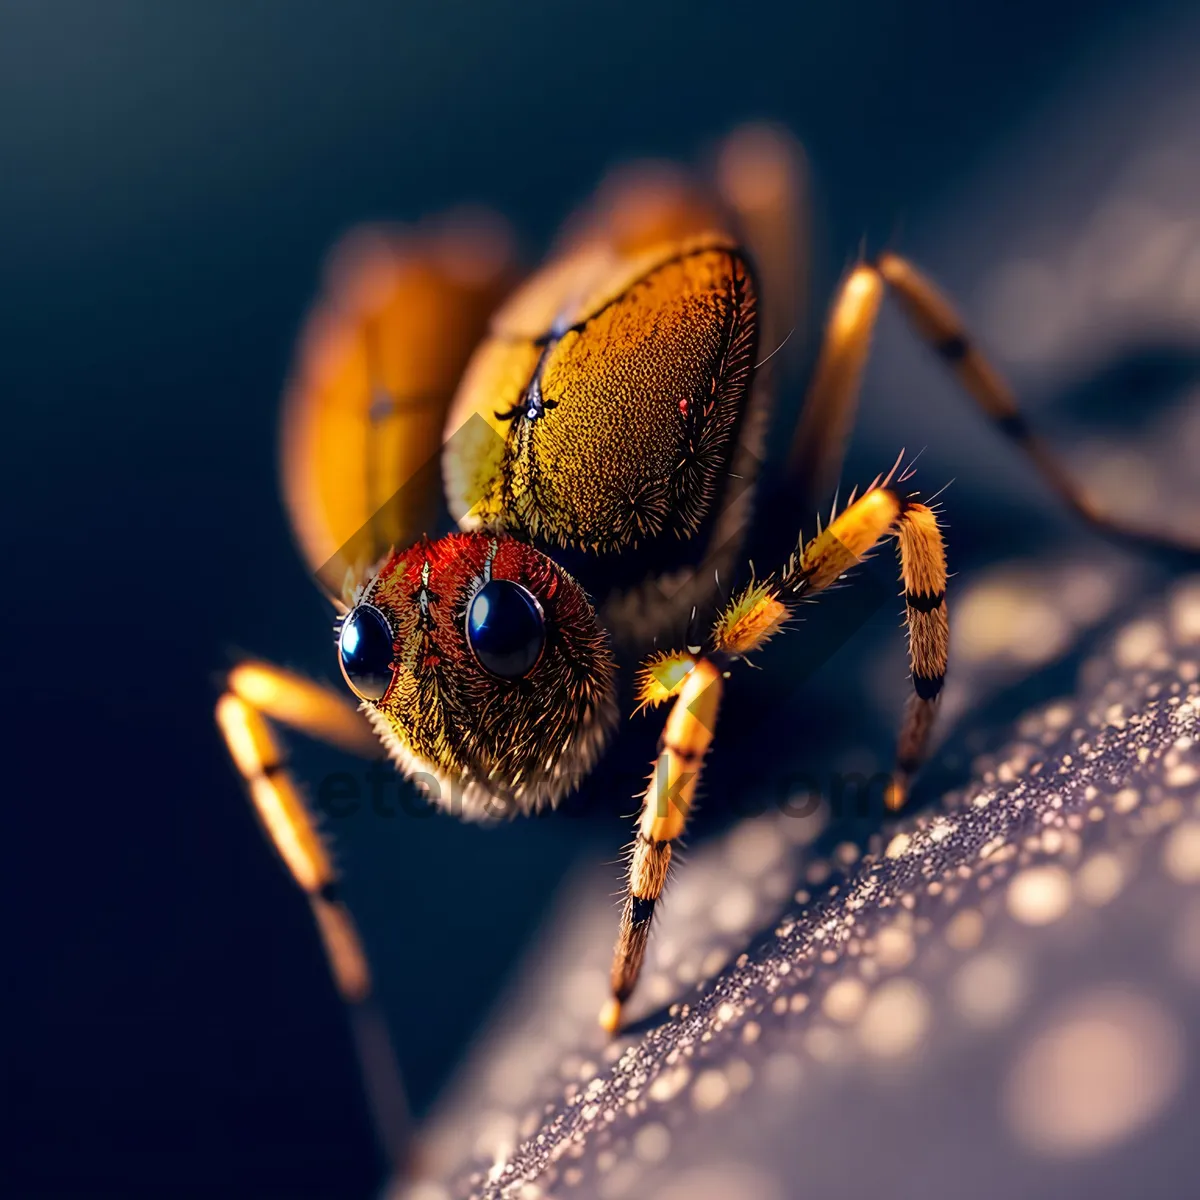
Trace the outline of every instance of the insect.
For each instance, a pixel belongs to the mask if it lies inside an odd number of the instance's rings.
[[[338,611],[336,655],[355,702],[260,661],[235,666],[217,709],[218,724],[264,824],[311,903],[341,992],[353,1006],[369,1003],[370,977],[330,862],[271,726],[282,724],[362,753],[382,747],[435,803],[471,820],[530,812],[555,804],[581,783],[615,734],[621,668],[633,667],[635,709],[669,705],[629,853],[604,1028],[615,1033],[638,978],[675,845],[686,829],[730,673],[784,629],[798,604],[830,588],[886,538],[898,547],[913,691],[902,719],[888,805],[899,810],[930,738],[948,660],[947,569],[937,512],[906,487],[911,475],[893,466],[763,576],[745,570],[740,555],[775,389],[770,360],[798,318],[803,240],[803,165],[789,137],[754,126],[734,133],[721,148],[714,180],[664,170],[619,178],[568,227],[549,262],[518,286],[506,230],[493,219],[451,220],[405,233],[362,231],[338,252],[326,295],[306,327],[284,409],[282,471],[285,498],[301,551]],[[838,474],[877,315],[890,290],[920,338],[930,345],[992,422],[1086,522],[1119,539],[1174,545],[1099,510],[1025,423],[1005,382],[976,346],[951,304],[915,266],[890,252],[850,270],[837,290],[787,461],[798,490],[818,491]],[[433,538],[440,491],[457,529]],[[385,1096],[395,1081],[376,1077],[371,1087]]]

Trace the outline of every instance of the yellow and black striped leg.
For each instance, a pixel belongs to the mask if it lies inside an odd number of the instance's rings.
[[[672,681],[675,700],[664,727],[659,752],[645,792],[636,836],[629,858],[626,893],[611,973],[611,996],[600,1016],[601,1025],[612,1034],[620,1028],[623,1005],[634,989],[642,967],[656,904],[664,889],[669,871],[673,842],[683,834],[701,773],[704,757],[713,738],[723,686],[721,673],[708,659],[693,660],[685,657],[678,660],[677,678]]]
[[[378,742],[364,719],[346,700],[303,678],[261,662],[247,662],[232,670],[216,707],[216,721],[232,759],[249,792],[257,814],[272,843],[307,898],[336,987],[348,1010],[367,1096],[381,1146],[394,1170],[400,1168],[407,1138],[408,1111],[388,1032],[373,998],[369,966],[352,916],[338,895],[337,877],[328,851],[300,791],[288,771],[282,748],[270,725],[275,721],[313,737],[361,754],[378,753]]]
[[[623,1006],[635,986],[644,958],[656,903],[665,885],[671,860],[671,844],[683,834],[706,753],[712,741],[722,692],[725,666],[763,647],[789,621],[793,605],[830,587],[886,537],[896,536],[904,588],[913,693],[905,712],[887,805],[896,810],[904,804],[910,779],[924,758],[945,674],[949,647],[944,546],[935,514],[929,507],[901,495],[884,482],[850,503],[820,534],[801,546],[778,573],[750,585],[723,610],[712,630],[710,651],[705,658],[689,652],[659,653],[644,664],[637,683],[643,708],[673,700],[643,805],[629,866],[627,890],[612,970],[612,994],[599,1019],[609,1033],[619,1029]]]
[[[1064,503],[1097,530],[1118,540],[1170,551],[1200,554],[1200,540],[1186,540],[1155,530],[1135,527],[1103,509],[1073,480],[1052,450],[1032,430],[1019,408],[1010,386],[974,343],[956,309],[926,276],[905,259],[888,252],[872,264],[860,264],[845,278],[832,306],[819,359],[793,440],[789,472],[818,495],[825,494],[836,480],[856,410],[862,375],[885,287],[894,294],[914,331],[936,351],[999,431],[1021,450]]]
[[[949,629],[946,595],[947,574],[943,540],[934,513],[924,505],[906,502],[895,525],[904,586],[911,676],[914,694],[909,698],[899,740],[892,786],[887,797],[888,806],[896,811],[904,805],[910,781],[924,759],[944,679],[949,651]]]
[[[909,781],[924,757],[946,670],[949,646],[944,545],[935,515],[930,508],[900,495],[886,484],[874,488],[852,503],[791,559],[771,589],[771,599],[784,605],[821,592],[858,563],[879,541],[890,535],[896,536],[905,595],[910,665],[914,693],[908,704],[900,735],[892,785],[887,797],[888,807],[898,809],[905,803]],[[747,647],[730,645],[729,650],[745,654]],[[718,638],[724,637],[724,627],[718,622]]]

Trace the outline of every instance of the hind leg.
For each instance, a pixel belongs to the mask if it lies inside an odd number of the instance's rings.
[[[1182,540],[1159,530],[1132,526],[1119,515],[1104,510],[1069,474],[1052,448],[1033,432],[1018,406],[1012,389],[975,343],[953,305],[918,268],[895,254],[882,254],[876,262],[860,264],[845,279],[832,306],[819,359],[792,443],[789,468],[794,477],[815,490],[814,501],[836,481],[856,411],[862,375],[885,290],[894,294],[915,333],[936,352],[995,427],[1026,457],[1061,500],[1097,531],[1115,540],[1162,551],[1200,555],[1200,540]]]

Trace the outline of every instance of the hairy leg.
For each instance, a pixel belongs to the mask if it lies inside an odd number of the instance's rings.
[[[612,969],[611,996],[599,1018],[609,1033],[619,1029],[623,1006],[635,987],[643,962],[656,904],[668,877],[672,844],[683,834],[707,751],[713,739],[725,675],[734,662],[763,647],[789,621],[793,605],[830,587],[886,537],[896,537],[904,586],[913,690],[902,724],[895,768],[886,801],[893,810],[903,806],[909,781],[924,757],[945,673],[949,643],[945,590],[946,564],[941,534],[934,511],[891,488],[889,480],[871,487],[810,540],[802,544],[777,573],[749,585],[720,614],[703,655],[692,651],[660,653],[644,663],[638,683],[643,707],[673,701],[646,791],[629,865],[625,898]]]

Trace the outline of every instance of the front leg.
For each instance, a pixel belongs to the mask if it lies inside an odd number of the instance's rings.
[[[620,1027],[623,1004],[633,991],[642,967],[655,908],[667,881],[673,842],[682,835],[701,774],[704,758],[713,738],[723,687],[722,673],[708,659],[693,660],[683,657],[676,659],[676,680],[672,681],[675,700],[664,727],[657,758],[644,794],[637,832],[629,858],[626,895],[611,972],[612,995],[599,1016],[601,1025],[611,1034]]]
[[[630,857],[626,895],[612,969],[612,995],[600,1014],[601,1025],[612,1034],[620,1027],[623,1006],[637,982],[645,954],[656,903],[667,881],[672,843],[683,833],[706,753],[712,741],[727,667],[766,644],[789,621],[794,603],[830,587],[888,535],[897,539],[904,588],[913,694],[904,717],[887,805],[893,810],[903,806],[909,781],[924,757],[946,669],[949,635],[945,595],[946,567],[942,537],[933,510],[894,491],[888,478],[855,500],[818,535],[800,547],[777,573],[748,587],[730,603],[714,625],[706,658],[688,653],[658,654],[643,667],[638,684],[643,707],[674,699],[661,741],[660,751],[643,798],[638,830]]]

